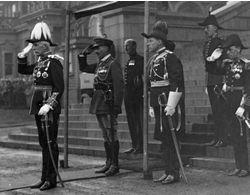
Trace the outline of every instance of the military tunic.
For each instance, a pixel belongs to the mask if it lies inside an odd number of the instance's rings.
[[[242,121],[241,121],[236,117],[235,113],[239,106],[245,107],[246,110],[249,114],[250,98],[250,68],[249,64],[246,64],[243,60],[239,59],[240,60],[235,60],[231,62],[226,62],[222,69],[225,75],[225,83],[227,87],[224,86],[225,90],[226,90],[225,94],[227,106],[226,114],[231,136],[232,144],[233,145],[236,168],[242,170],[249,170],[248,161],[248,150],[247,145],[246,124]],[[245,97],[245,102],[244,100],[241,106],[241,101],[243,96]]]
[[[221,39],[217,36],[212,38],[205,42],[203,50],[203,55],[205,63],[205,70],[207,73],[207,88],[209,99],[211,106],[213,117],[213,118],[215,125],[214,136],[214,140],[219,141],[227,141],[227,133],[228,135],[227,129],[225,123],[225,119],[223,118],[225,110],[225,102],[221,96],[220,97],[215,93],[214,89],[217,85],[220,90],[222,88],[223,76],[223,75],[218,68],[218,63],[220,63],[220,59],[219,59],[215,61],[209,61],[208,62],[207,57],[211,56],[214,50],[221,46],[222,42],[222,39]]]
[[[109,106],[105,101],[105,91],[109,90],[109,88],[112,89],[113,93],[114,113],[116,114],[120,114],[121,112],[121,106],[123,98],[123,77],[121,67],[117,60],[115,59],[110,55],[105,58],[105,60],[101,61],[97,64],[94,64],[88,65],[86,60],[87,60],[86,56],[82,55],[78,55],[80,69],[82,72],[93,73],[95,74],[94,79],[94,93],[91,101],[90,108],[90,113],[95,114],[110,114],[110,110]]]
[[[124,96],[124,100],[128,125],[132,142],[132,148],[139,150],[137,151],[142,151],[143,147],[143,136],[142,129],[143,101],[143,83],[142,79],[143,71],[143,57],[139,55],[136,53],[135,55],[131,56],[127,63],[126,63],[124,71],[124,79],[125,87]]]
[[[59,115],[61,111],[61,104],[60,102],[64,89],[63,68],[60,62],[55,55],[48,55],[44,57],[39,57],[36,63],[28,65],[27,57],[22,58],[18,58],[18,72],[22,74],[29,75],[33,75],[34,83],[34,91],[31,102],[30,110],[30,114],[35,115],[36,124],[38,129],[39,143],[42,148],[42,172],[41,181],[49,181],[56,186],[56,173],[53,167],[52,161],[50,159],[49,151],[47,143],[46,132],[43,126],[43,116],[38,115],[39,110],[45,103],[50,105],[51,109],[48,114],[49,118],[49,134],[51,141],[51,147],[53,155],[54,161],[58,167],[58,160],[59,152],[57,143],[58,123],[59,119]]]
[[[168,98],[168,96],[170,91],[184,92],[184,83],[183,68],[181,63],[174,53],[169,51],[164,47],[159,50],[151,59],[149,66],[150,95],[150,106],[152,106],[154,110],[155,116],[155,139],[161,140],[163,145],[163,156],[166,163],[166,169],[165,171],[167,175],[170,174],[174,176],[179,177],[179,165],[174,145],[172,138],[171,133],[166,115],[165,116],[164,108],[160,107],[158,101],[158,96],[164,92]],[[178,118],[178,113],[176,112],[173,117],[175,125],[177,124]],[[160,112],[162,115],[162,120],[163,130],[161,133],[160,128],[161,121],[160,120]]]

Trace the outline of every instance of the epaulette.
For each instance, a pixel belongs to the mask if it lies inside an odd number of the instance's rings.
[[[245,58],[241,58],[241,59],[245,64],[245,70],[250,70],[250,60],[249,60]]]
[[[49,58],[60,60],[64,60],[64,58],[57,54],[52,54],[54,55],[48,55],[48,59]]]
[[[174,53],[168,50],[164,50],[164,52],[160,53],[156,58],[155,60],[157,60],[157,59],[166,57],[168,54],[172,54]]]

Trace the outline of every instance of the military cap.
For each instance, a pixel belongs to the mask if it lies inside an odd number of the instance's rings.
[[[92,49],[94,49],[100,46],[108,46],[110,49],[113,44],[113,41],[105,38],[95,38],[94,40],[94,44],[92,45],[91,46]]]
[[[41,21],[43,22],[38,22],[34,27],[31,33],[30,38],[30,39],[25,40],[30,43],[34,43],[44,41],[49,43],[51,47],[52,46],[57,46],[57,44],[53,43],[51,40],[51,34],[50,30],[48,26],[45,22]]]
[[[219,29],[224,29],[220,26],[219,25],[215,16],[213,15],[208,14],[210,15],[204,19],[206,20],[202,21],[204,22],[198,23],[200,26],[204,26],[213,25],[217,27]]]
[[[238,46],[242,48],[240,49],[246,49],[248,48],[244,46],[241,41],[239,36],[236,34],[232,34],[228,36],[227,37],[223,43],[222,46],[224,48],[228,48],[232,46]]]
[[[154,24],[152,32],[150,34],[142,33],[140,34],[144,37],[148,39],[152,37],[158,39],[163,40],[161,41],[167,42],[168,27],[166,22],[161,20],[159,21],[158,21]]]

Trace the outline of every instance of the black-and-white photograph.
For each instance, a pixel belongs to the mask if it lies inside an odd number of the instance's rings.
[[[7,195],[152,195],[246,195],[250,193],[250,153],[250,20],[250,1],[174,1],[0,1],[0,194]]]

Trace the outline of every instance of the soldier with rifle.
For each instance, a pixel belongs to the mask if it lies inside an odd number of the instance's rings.
[[[58,60],[63,58],[57,55],[52,55],[50,48],[57,45],[51,42],[51,34],[48,25],[42,21],[36,24],[31,33],[30,39],[27,39],[28,45],[22,52],[18,53],[18,72],[27,75],[33,75],[34,81],[34,91],[31,103],[30,114],[35,115],[35,119],[38,131],[39,143],[42,149],[42,173],[41,180],[31,186],[31,188],[39,188],[42,191],[57,187],[57,176],[61,179],[57,169],[59,153],[57,141],[58,127],[59,117],[61,110],[60,100],[64,90],[63,68],[61,62]],[[33,64],[28,64],[27,56],[32,49],[37,57],[37,61]]]
[[[124,87],[123,76],[121,66],[118,62],[113,56],[114,52],[114,46],[113,41],[105,38],[94,38],[94,44],[89,46],[83,52],[78,55],[79,67],[82,72],[93,73],[95,74],[94,79],[94,93],[91,101],[90,106],[89,112],[96,115],[97,120],[102,131],[104,140],[104,145],[106,156],[106,162],[104,166],[100,169],[95,171],[97,173],[105,173],[106,176],[112,176],[119,173],[119,165],[118,161],[119,147],[119,142],[117,134],[117,115],[121,113],[121,106],[123,98],[123,91]],[[94,64],[89,65],[87,62],[87,55],[93,52],[94,50],[97,56],[98,56],[99,62]]]
[[[178,133],[175,137],[175,132],[171,132],[171,130],[176,129],[177,125],[173,127],[168,119],[170,116],[176,125],[178,120],[180,125],[180,112],[175,112],[178,103],[184,91],[184,85],[183,68],[181,62],[173,52],[167,49],[174,47],[168,44],[174,44],[168,41],[167,36],[169,30],[165,21],[159,21],[154,24],[151,34],[142,33],[142,36],[148,39],[148,44],[149,51],[154,53],[154,54],[149,61],[148,66],[148,71],[150,87],[150,105],[153,109],[156,123],[154,128],[159,128],[159,137],[162,142],[162,150],[165,163],[165,172],[159,179],[153,180],[156,182],[160,182],[164,184],[168,184],[178,182],[180,178],[179,170],[182,165],[181,159],[178,159],[179,155],[178,140]]]

